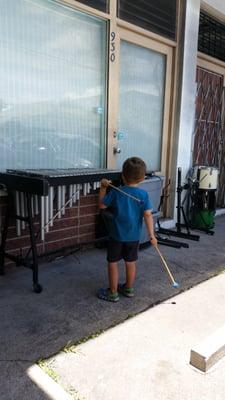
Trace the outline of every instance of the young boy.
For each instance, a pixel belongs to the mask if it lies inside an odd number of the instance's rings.
[[[101,182],[99,197],[99,208],[104,209],[111,206],[113,213],[113,218],[109,233],[110,239],[109,239],[107,255],[108,267],[109,289],[99,289],[97,294],[99,298],[107,301],[116,302],[120,299],[118,292],[128,297],[134,297],[134,290],[133,286],[136,273],[136,261],[138,258],[138,251],[143,219],[144,218],[151,244],[157,246],[157,240],[154,234],[154,228],[152,214],[152,206],[147,192],[142,189],[138,188],[139,183],[144,180],[146,172],[146,166],[143,160],[137,157],[131,157],[124,162],[122,170],[122,177],[124,186],[118,188],[124,192],[124,194],[113,188],[106,194],[106,190],[111,181],[104,179]],[[126,284],[118,284],[119,273],[118,270],[118,261],[122,259],[125,261],[126,273]]]

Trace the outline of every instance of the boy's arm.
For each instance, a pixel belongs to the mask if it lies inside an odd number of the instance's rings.
[[[103,199],[106,194],[107,187],[109,186],[110,181],[107,180],[107,179],[103,179],[102,178],[101,183],[99,194],[99,208],[102,209],[104,209],[108,207],[104,205],[103,200]]]
[[[154,225],[153,221],[152,212],[149,210],[145,210],[144,213],[144,218],[147,229],[149,235],[150,241],[153,246],[157,246],[157,240],[155,236],[154,229]]]

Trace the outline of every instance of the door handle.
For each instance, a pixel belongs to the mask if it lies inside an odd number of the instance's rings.
[[[113,147],[113,153],[116,154],[120,154],[121,152],[121,148],[117,147]]]

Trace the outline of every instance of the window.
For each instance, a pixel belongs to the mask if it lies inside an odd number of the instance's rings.
[[[104,12],[108,12],[108,1],[106,0],[77,0],[80,2],[86,5],[94,8]]]
[[[1,42],[0,47],[0,148],[1,155],[0,162],[0,169],[10,168],[17,169],[40,168],[103,167],[105,162],[106,112],[105,102],[106,84],[106,46],[107,42],[106,33],[106,21],[81,13],[50,0],[34,0],[30,1],[20,0],[1,0],[0,29]]]
[[[201,52],[216,58],[220,60],[225,61],[225,24],[220,23],[220,22],[203,12],[201,12],[200,15],[199,31],[198,42],[198,50]]]
[[[176,0],[150,0],[152,1],[144,0],[118,0],[118,14],[119,18],[123,19],[128,22],[159,34],[171,39],[175,40],[176,34]]]
[[[147,34],[142,35],[141,31],[121,23],[115,15],[116,7],[120,18],[171,38],[175,36],[176,18],[176,0],[167,1],[161,0],[148,2],[144,0],[139,2],[120,0],[111,2],[109,19],[113,30],[109,32],[107,20],[102,17],[102,11],[108,10],[109,0],[94,1],[88,0],[80,2],[92,7],[90,14],[54,0],[2,0],[0,19],[0,77],[0,169],[77,168],[120,168],[125,158],[136,154],[145,159],[149,169],[165,172],[167,160],[167,146],[169,126],[170,91],[171,87],[172,48],[166,39],[158,41]],[[149,24],[143,25],[142,20]]]

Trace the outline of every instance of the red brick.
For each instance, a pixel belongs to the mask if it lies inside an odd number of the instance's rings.
[[[98,209],[97,205],[92,206],[94,205],[90,206],[85,206],[80,208],[80,214],[81,216],[86,215],[96,214],[98,213]]]
[[[79,231],[81,235],[86,233],[90,233],[95,232],[95,225],[93,224],[88,224],[86,225],[81,225]]]
[[[22,236],[20,237],[15,237],[6,241],[6,251],[18,249],[25,247],[30,245],[30,237],[28,236]]]
[[[53,223],[53,227],[49,227],[49,232],[45,234],[45,242],[41,241],[40,236],[37,240],[37,244],[38,254],[45,252],[62,249],[63,247],[72,246],[70,247],[77,246],[78,243],[89,242],[93,241],[95,238],[95,227],[96,217],[99,213],[98,206],[98,196],[96,193],[85,196],[81,196],[80,202],[75,204],[72,208],[67,207],[65,215],[60,218],[56,217]],[[8,252],[15,255],[21,255],[25,256],[30,247],[30,239],[28,226],[25,230],[21,230],[21,236],[16,236],[16,227],[15,220],[11,219],[8,231],[6,247]],[[2,219],[4,222],[4,215],[6,210],[7,198],[0,197],[0,204]],[[40,231],[39,216],[36,216],[34,220],[34,226],[35,234]],[[5,259],[5,265],[10,265],[12,264],[11,260]],[[55,209],[53,213],[57,213]]]
[[[77,235],[78,233],[78,228],[76,227],[65,228],[61,230],[56,230],[45,234],[45,242],[51,242],[57,240],[55,241],[62,239],[72,237]]]
[[[89,205],[98,204],[98,196],[96,195],[89,195],[85,196],[81,196],[80,206],[81,204],[81,206],[85,205]]]

